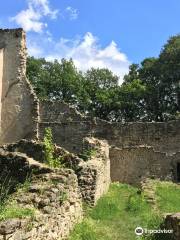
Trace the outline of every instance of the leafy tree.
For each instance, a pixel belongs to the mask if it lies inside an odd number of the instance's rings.
[[[172,37],[168,40],[167,44],[165,44],[161,51],[159,58],[159,62],[161,66],[161,76],[163,80],[165,86],[169,87],[171,91],[172,98],[174,98],[170,100],[173,100],[175,109],[172,110],[176,110],[180,111],[180,34],[177,35]]]
[[[86,95],[88,102],[86,108],[88,112],[91,116],[94,116],[108,120],[110,120],[109,114],[111,110],[112,100],[113,91],[118,87],[118,77],[111,72],[110,70],[106,69],[99,69],[91,68],[91,69],[87,71],[84,75],[84,87],[86,94]]]
[[[131,64],[129,67],[129,73],[126,75],[124,77],[123,85],[130,83],[135,80],[140,78],[139,77],[138,75],[140,74],[138,73],[139,65],[137,64]]]
[[[27,75],[34,87],[36,92],[40,98],[40,99],[44,99],[63,100],[67,102],[74,103],[76,102],[78,97],[78,93],[81,87],[81,83],[82,75],[75,67],[72,59],[68,60],[62,59],[60,63],[56,60],[53,62],[49,62],[44,59],[36,59],[33,57],[29,57],[27,64]]]
[[[144,103],[142,107],[143,109],[142,114],[139,118],[139,120],[148,121],[165,121],[175,119],[180,111],[180,35],[176,35],[178,36],[171,37],[162,49],[158,58],[147,58],[142,61],[141,65],[134,64],[130,66],[129,74],[125,76],[123,85],[127,85],[134,80],[140,79],[146,90],[145,94],[143,94],[143,98],[139,100],[140,106],[143,101]]]
[[[120,87],[117,76],[107,69],[97,69],[93,68],[84,73],[77,70],[72,59],[68,60],[63,59],[59,62],[56,60],[49,62],[44,59],[36,59],[33,57],[28,57],[27,68],[27,75],[34,87],[36,92],[40,99],[46,99],[61,100],[73,104],[79,110],[88,114],[93,117],[98,117],[110,121],[166,121],[172,119],[176,119],[180,111],[180,34],[170,38],[161,51],[159,57],[155,58],[146,58],[139,64],[132,64],[129,69],[129,73],[124,77],[124,81]]]

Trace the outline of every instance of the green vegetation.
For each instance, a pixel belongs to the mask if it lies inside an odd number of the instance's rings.
[[[10,202],[12,203],[6,203],[6,205],[1,208],[0,209],[0,221],[9,219],[14,218],[32,217],[33,217],[35,213],[35,210],[32,208],[26,208],[20,207],[14,202]]]
[[[179,212],[180,210],[180,186],[172,183],[170,182],[156,182],[156,196],[158,207],[159,208],[161,212]]]
[[[164,208],[160,208],[156,213],[152,208],[146,201],[142,193],[140,195],[138,189],[128,185],[124,184],[113,183],[110,187],[109,192],[99,200],[97,204],[94,208],[86,210],[86,216],[82,223],[78,224],[73,231],[69,239],[72,240],[111,240],[123,240],[146,239],[154,239],[165,240],[165,235],[161,236],[157,233],[155,236],[149,235],[141,237],[137,237],[134,232],[135,228],[138,226],[149,229],[159,229],[162,221],[162,215],[164,212]],[[174,209],[175,210],[180,210],[180,205],[178,208],[177,202],[178,200],[171,198],[169,205],[166,205],[166,211]],[[176,197],[179,193],[179,189],[175,188],[170,192]],[[157,188],[157,197],[160,193],[164,196],[166,190],[164,190]],[[167,202],[166,199],[162,198],[160,203],[163,205]],[[176,205],[176,208],[172,207]]]
[[[55,157],[54,154],[54,147],[52,133],[51,128],[46,128],[45,131],[44,139],[43,142],[45,150],[45,161],[47,165],[53,168],[59,168],[62,166],[61,162],[61,158],[63,157]]]
[[[26,182],[17,184],[16,189],[16,191],[21,192],[28,192],[31,185],[31,179],[32,175],[31,174],[27,176],[25,181]]]
[[[157,58],[146,58],[139,64],[132,64],[129,69],[129,73],[125,76],[121,87],[118,83],[118,76],[114,75],[109,69],[91,69],[84,73],[77,70],[72,59],[68,60],[63,59],[59,62],[56,60],[49,62],[44,59],[36,59],[33,57],[28,57],[27,68],[27,75],[40,99],[62,100],[74,105],[80,111],[88,114],[93,117],[98,117],[110,121],[128,122],[131,121],[164,121],[179,118],[180,114],[180,34],[170,38],[167,43],[163,46],[162,50]]]
[[[85,161],[88,161],[89,160],[94,156],[96,155],[96,149],[87,149],[85,150],[81,153],[77,155]]]
[[[9,196],[10,190],[12,186],[11,179],[9,179],[8,175],[6,176],[4,180],[3,181],[4,174],[2,174],[2,176],[0,178],[0,212],[1,210],[7,201]]]
[[[12,187],[14,183],[12,180],[13,179],[6,179],[4,182],[0,183],[0,221],[5,220],[12,218],[18,218],[29,217],[33,217],[34,215],[34,209],[32,208],[27,208],[19,207],[16,202],[12,200],[11,195],[12,191]],[[15,187],[14,187],[17,192],[24,192],[28,191],[30,184],[30,177],[27,177],[26,181],[23,183],[19,184]]]

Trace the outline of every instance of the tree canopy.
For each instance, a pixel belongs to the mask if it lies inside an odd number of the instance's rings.
[[[134,64],[130,65],[128,74],[124,76],[123,85],[119,85],[117,76],[107,69],[97,69],[93,68],[83,73],[76,68],[72,59],[68,60],[64,59],[60,61],[54,60],[53,62],[47,61],[43,58],[37,59],[33,57],[28,57],[27,66],[27,75],[37,94],[40,99],[62,100],[75,106],[79,110],[94,117],[98,117],[110,121],[118,121],[122,122],[127,121],[165,121],[178,118],[180,111],[180,34],[170,38],[161,50],[160,55],[156,58],[146,58],[139,64]]]

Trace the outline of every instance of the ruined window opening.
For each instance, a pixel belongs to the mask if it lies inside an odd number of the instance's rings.
[[[177,163],[177,182],[180,182],[180,163]]]

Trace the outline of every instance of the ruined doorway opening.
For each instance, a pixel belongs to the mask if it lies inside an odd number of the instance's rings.
[[[180,184],[180,163],[177,163],[177,182],[179,182]]]

